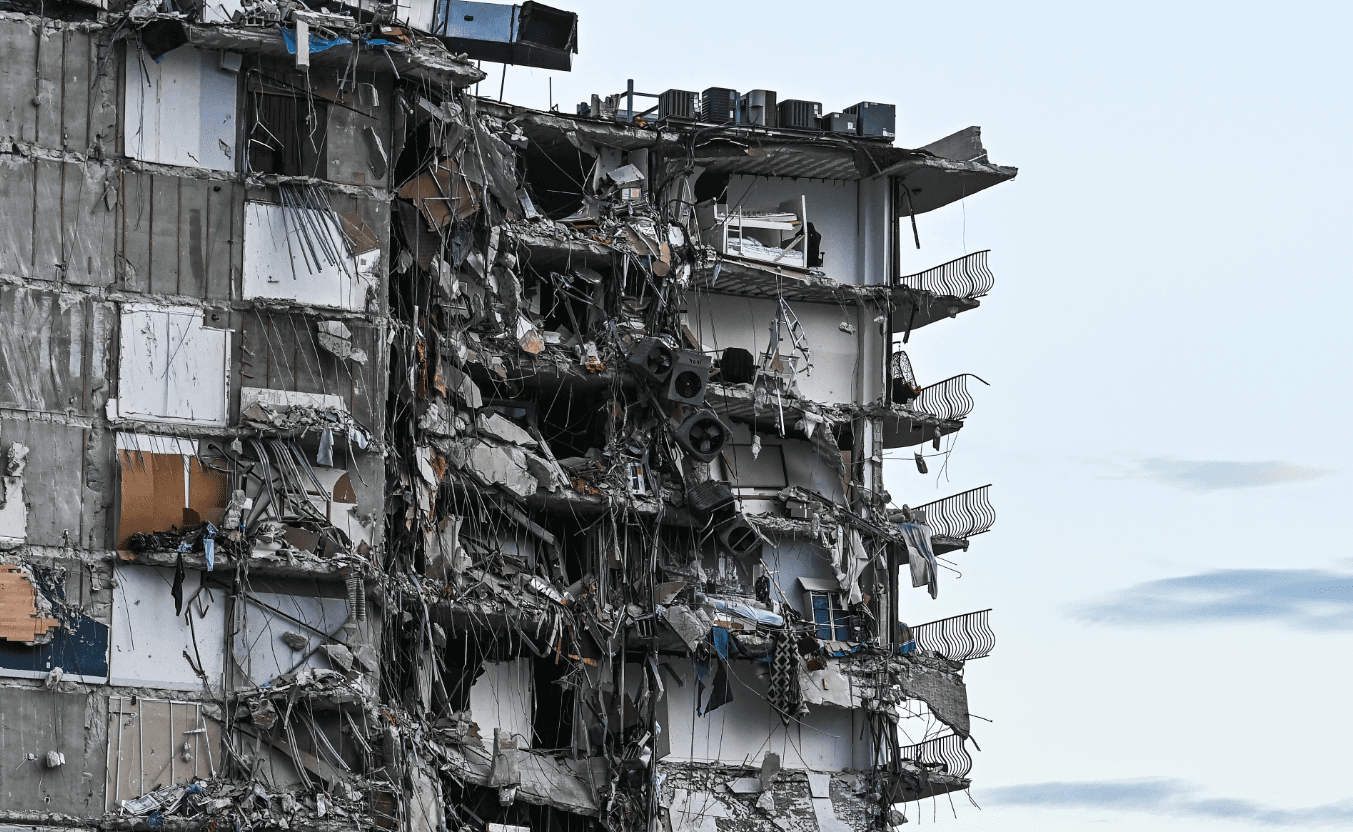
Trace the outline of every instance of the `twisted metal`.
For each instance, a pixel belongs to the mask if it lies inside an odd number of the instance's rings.
[[[991,530],[997,517],[989,498],[989,484],[912,508],[913,513],[920,512],[933,535],[961,538],[966,538]]]
[[[898,285],[929,292],[941,296],[951,296],[968,299],[978,298],[987,294],[994,287],[994,277],[987,264],[988,250],[983,250],[948,262],[919,273],[897,278]]]
[[[909,746],[902,746],[898,748],[899,759],[933,768],[955,777],[965,777],[972,769],[972,759],[966,750],[963,738],[955,734],[949,734]]]
[[[930,622],[911,628],[912,638],[920,649],[936,653],[952,661],[964,661],[986,657],[993,651],[995,643],[995,634],[991,627],[988,615],[992,610],[988,609]]]
[[[961,374],[922,388],[910,406],[914,410],[945,420],[960,420],[970,414],[975,404],[967,388],[966,378],[973,377],[985,385],[989,384],[973,374]]]

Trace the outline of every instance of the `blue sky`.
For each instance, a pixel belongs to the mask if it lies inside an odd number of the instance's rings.
[[[908,349],[922,382],[973,371],[988,381],[941,477],[918,475],[908,459],[890,463],[887,486],[899,501],[915,504],[992,481],[999,520],[943,577],[937,602],[919,590],[903,600],[906,618],[916,623],[993,606],[998,650],[968,668],[972,712],[981,716],[972,798],[928,803],[911,820],[959,830],[1342,828],[1353,826],[1353,797],[1344,750],[1352,746],[1353,559],[1342,526],[1351,504],[1347,324],[1353,283],[1343,240],[1350,223],[1350,8],[1347,4],[971,2],[956,6],[902,2],[637,4],[578,0],[581,45],[572,74],[508,68],[506,98],[543,107],[552,76],[555,100],[569,110],[592,93],[618,92],[632,76],[640,89],[767,88],[838,109],[862,99],[897,103],[900,146],[921,146],[970,124],[980,124],[992,161],[1020,167],[1019,179],[919,219],[923,250],[906,255],[914,271],[987,247],[998,284],[981,309],[916,332]]]

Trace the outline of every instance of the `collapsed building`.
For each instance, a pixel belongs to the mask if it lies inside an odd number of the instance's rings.
[[[476,95],[485,60],[567,69],[577,41],[574,15],[538,4],[237,1],[85,4],[2,0],[0,17],[0,615],[0,820],[40,828],[551,830],[877,830],[906,822],[909,803],[967,789],[972,744],[963,665],[993,649],[986,611],[910,627],[901,620],[937,592],[941,562],[994,522],[986,487],[910,507],[883,488],[886,450],[939,448],[973,410],[968,375],[921,385],[902,347],[916,331],[977,307],[993,283],[984,252],[903,276],[902,247],[920,244],[915,218],[1016,176],[988,160],[975,127],[915,151],[892,146],[891,109],[867,103],[840,114],[759,91],[678,92],[595,96],[575,114],[535,110]]]

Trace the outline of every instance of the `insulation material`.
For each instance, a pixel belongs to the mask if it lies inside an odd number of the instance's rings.
[[[144,686],[201,691],[205,682],[217,690],[221,685],[224,662],[221,645],[225,643],[225,589],[202,584],[203,572],[189,571],[182,590],[184,599],[183,615],[175,616],[172,593],[175,577],[174,569],[117,564],[115,568],[110,676],[112,684]]]
[[[25,618],[22,608],[27,606],[27,588],[14,584],[14,577],[22,578],[34,592],[32,603],[34,624],[25,626],[42,632],[24,641],[0,639],[0,676],[35,679],[49,678],[53,674],[71,681],[99,683],[107,680],[109,641],[108,613],[111,593],[107,588],[107,566],[92,568],[79,562],[59,559],[50,565],[31,564],[19,565],[17,576],[6,576],[4,606],[5,614],[19,613],[19,618]]]
[[[116,811],[126,801],[132,801],[158,789],[186,785],[196,778],[208,778],[224,772],[220,729],[215,705],[195,702],[178,702],[137,697],[133,698],[111,697],[108,701],[108,739],[106,811]]]
[[[23,567],[13,564],[0,564],[0,640],[32,644],[49,642],[52,637],[51,632],[60,623],[55,619],[44,616],[39,608],[37,593],[30,578]]]
[[[141,50],[128,49],[125,77],[124,143],[127,155],[143,161],[224,171],[235,171],[236,114],[238,74],[221,68],[221,52],[182,47],[167,52],[157,63]]]
[[[828,662],[828,666],[820,670],[807,670],[801,664],[799,672],[799,686],[803,701],[810,705],[826,705],[839,708],[852,709],[862,707],[861,691],[848,676],[840,671],[835,662]]]
[[[167,531],[174,527],[181,529],[207,522],[220,525],[229,499],[227,473],[206,467],[197,456],[197,442],[189,440],[119,432],[117,442],[120,470],[119,510],[116,539],[118,549],[127,549],[133,534]]]
[[[231,332],[224,330],[203,327],[203,310],[191,307],[165,307],[146,304],[124,304],[121,319],[119,388],[116,411],[121,418],[225,427],[228,416],[227,399]]]
[[[476,680],[470,690],[470,708],[481,737],[492,737],[496,731],[515,740],[518,748],[529,748],[534,716],[535,695],[532,663],[525,659],[503,662],[484,662],[482,675]]]
[[[347,409],[344,401],[341,397],[330,394],[319,394],[261,388],[241,387],[241,412],[244,413],[256,404],[264,408],[281,412],[285,412],[295,408],[305,408],[323,411],[332,411],[336,413],[345,413]]]
[[[342,669],[318,650],[310,653],[295,651],[283,641],[282,636],[288,631],[297,631],[317,644],[339,634],[349,617],[348,604],[345,598],[312,597],[268,592],[252,592],[240,599],[235,612],[234,637],[231,643],[234,661],[250,686],[272,683],[278,676],[304,668],[326,668]]]
[[[348,241],[333,213],[250,201],[245,211],[243,293],[245,298],[287,300],[309,305],[359,311],[365,309],[369,289],[377,287],[376,271],[380,258],[379,249],[348,256]]]

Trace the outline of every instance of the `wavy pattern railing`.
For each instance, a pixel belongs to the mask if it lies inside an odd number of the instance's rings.
[[[952,661],[964,661],[987,657],[995,647],[995,634],[990,625],[989,614],[992,610],[988,609],[922,624],[911,628],[912,638],[920,649],[936,653]]]
[[[994,276],[990,270],[987,261],[988,250],[983,250],[948,262],[919,273],[898,278],[897,284],[943,296],[952,296],[970,299],[985,296],[994,287]]]
[[[911,409],[946,420],[957,420],[965,418],[973,410],[975,403],[967,388],[966,378],[972,377],[985,384],[989,384],[973,374],[961,374],[921,389],[915,399],[910,405]]]
[[[997,517],[989,498],[989,484],[912,508],[913,513],[921,512],[932,534],[957,538],[967,538],[991,530]]]
[[[930,767],[942,766],[941,771],[954,777],[965,777],[972,769],[972,759],[966,750],[963,738],[955,734],[949,734],[909,746],[902,746],[898,748],[899,759]]]

